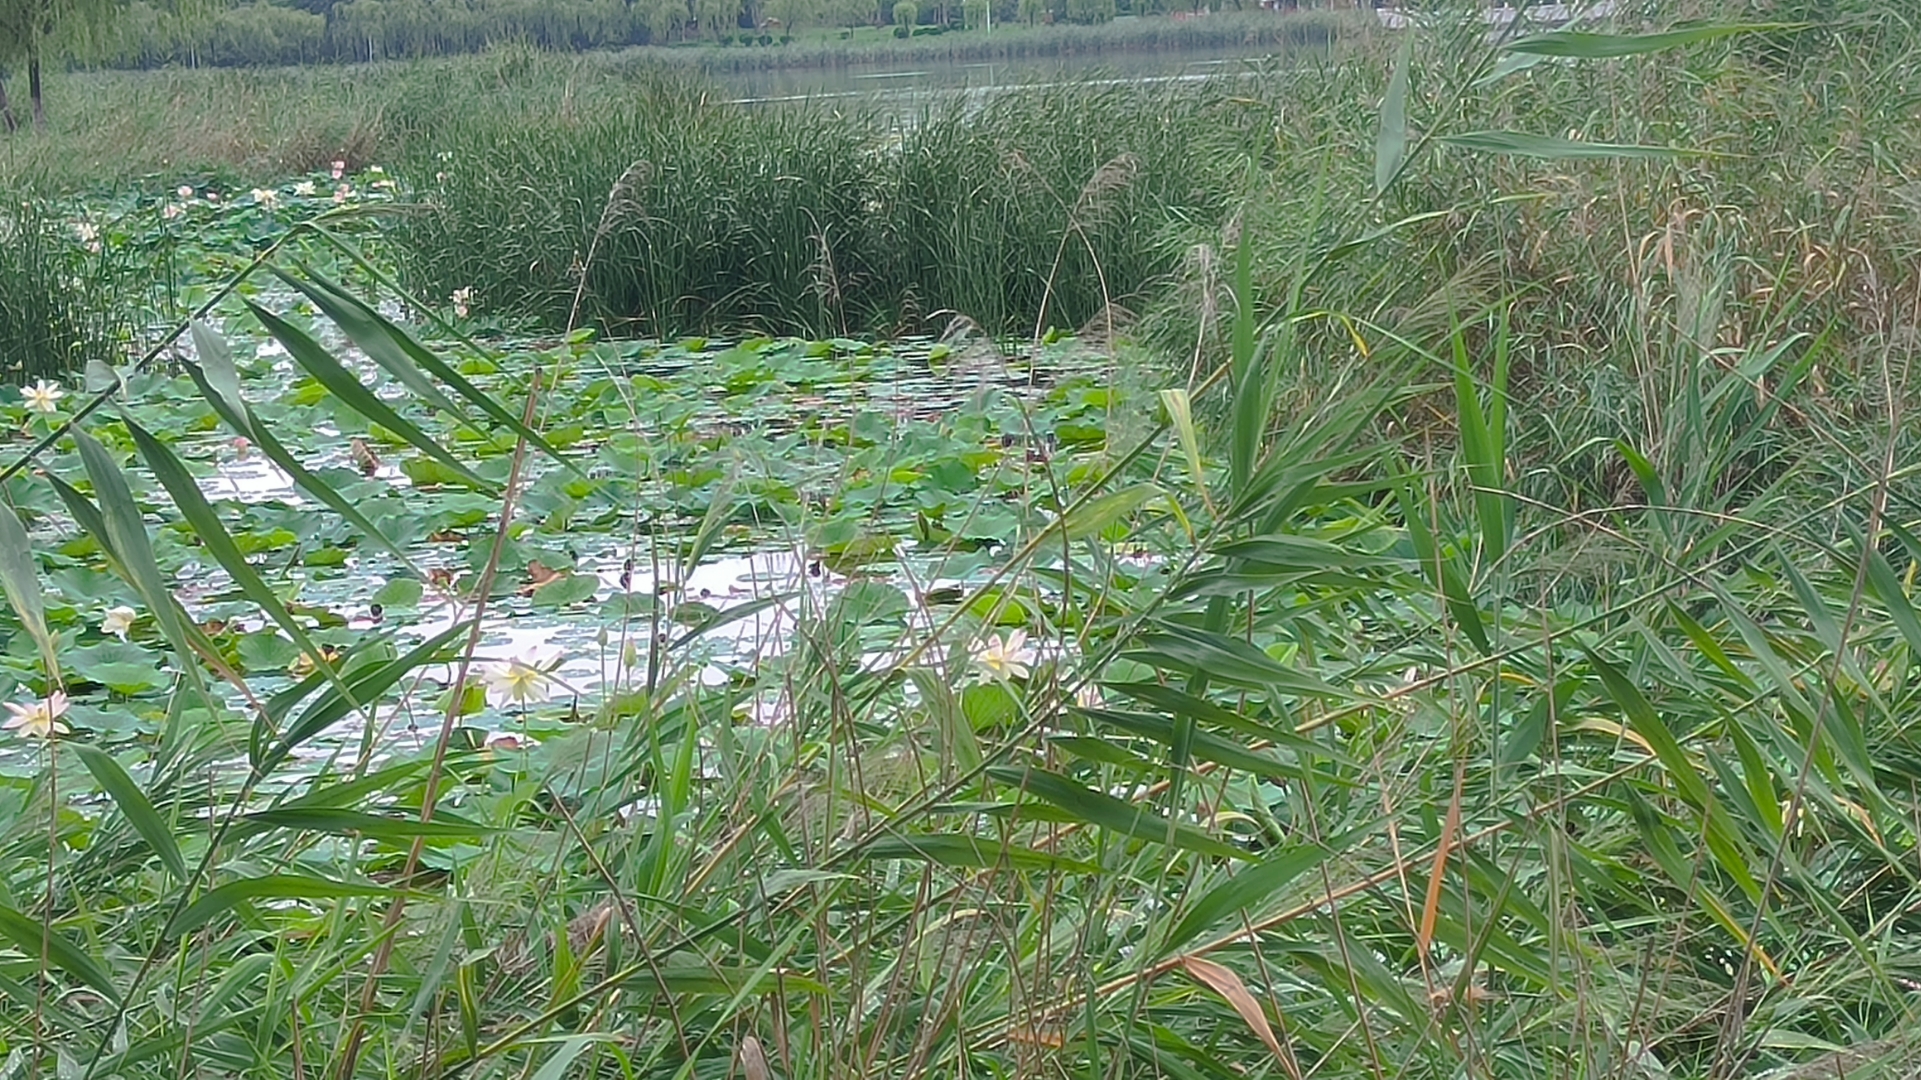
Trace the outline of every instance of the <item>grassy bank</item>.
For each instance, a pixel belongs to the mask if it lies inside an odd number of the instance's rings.
[[[636,91],[673,72],[684,78],[748,70],[1061,59],[1083,67],[1107,54],[1208,49],[1241,54],[1325,46],[1336,35],[1366,36],[1373,21],[1313,12],[1287,16],[1221,16],[1183,22],[1161,17],[1104,26],[1010,26],[989,35],[959,32],[901,40],[879,33],[847,41],[811,35],[786,46],[641,48],[576,54],[540,51],[511,42],[470,57],[285,68],[48,72],[49,130],[0,140],[0,185],[74,191],[155,174],[209,174],[257,184],[313,171],[342,156],[357,165],[393,158],[409,146],[419,117],[485,124],[490,116],[525,123],[556,108],[588,115],[646,104]]]

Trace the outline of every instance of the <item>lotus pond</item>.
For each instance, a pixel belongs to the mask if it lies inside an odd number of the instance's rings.
[[[1803,1061],[1901,1060],[1921,978],[1921,892],[1913,868],[1921,625],[1911,599],[1921,540],[1882,512],[1917,498],[1890,448],[1880,473],[1831,425],[1795,428],[1821,454],[1780,452],[1780,411],[1817,384],[1836,336],[1756,325],[1722,335],[1713,367],[1678,333],[1661,361],[1687,373],[1683,441],[1585,440],[1644,499],[1583,510],[1553,500],[1572,458],[1520,458],[1516,433],[1549,426],[1508,389],[1538,375],[1507,301],[1258,315],[1248,243],[1197,306],[1222,325],[1177,362],[1138,355],[1113,335],[994,341],[957,322],[942,338],[617,341],[579,327],[541,331],[463,285],[412,296],[397,283],[406,187],[345,165],[269,189],[230,191],[205,177],[61,206],[57,232],[74,261],[129,266],[124,339],[75,371],[0,392],[11,439],[0,467],[0,693],[0,1078],[243,1076],[366,1078],[1179,1077],[1732,1076]]]
[[[469,404],[419,395],[362,347],[394,349],[405,310],[340,251],[310,238],[280,264],[321,257],[373,297],[346,331],[314,304],[328,279],[250,277],[145,368],[91,369],[92,383],[6,406],[19,454],[103,386],[113,388],[83,429],[120,455],[136,449],[127,425],[142,427],[177,456],[239,553],[327,656],[396,656],[481,614],[472,692],[458,710],[460,737],[476,745],[534,746],[661,687],[669,672],[728,690],[739,713],[769,720],[782,714],[781,659],[808,613],[852,613],[875,662],[954,618],[976,628],[1039,626],[1062,613],[1027,582],[974,591],[1007,572],[1009,555],[1106,465],[1106,428],[1124,403],[1113,360],[1066,337],[1015,349],[963,335],[952,341],[772,340],[650,342],[518,337],[451,297],[429,345],[471,390],[501,403],[524,400],[536,371],[544,382],[534,419],[545,449],[525,457],[512,519],[502,535],[503,491],[515,461],[515,432]],[[70,726],[109,743],[152,741],[183,694],[169,639],[134,586],[111,569],[101,542],[81,529],[44,473],[93,491],[77,451],[62,443],[7,488],[43,556],[48,630],[58,638]],[[378,202],[386,185],[375,176],[298,185],[231,198],[187,187],[161,203],[113,206],[119,229],[75,218],[81,241],[158,249],[185,271],[180,306],[195,306],[299,213]],[[151,525],[159,579],[252,693],[276,693],[314,670],[313,658],[246,592],[146,470],[133,469],[129,489]],[[300,748],[300,757],[368,764],[398,747],[420,748],[439,722],[420,711],[455,680],[449,665],[423,666],[406,706],[344,717]],[[252,415],[301,466],[298,480],[223,416],[182,366],[209,367],[201,347],[222,353]],[[344,372],[411,425],[412,442],[328,389],[331,372]],[[4,674],[16,698],[45,687],[32,635],[15,635]],[[0,759],[18,776],[38,767],[16,740]],[[144,216],[159,229],[139,236],[126,223]],[[350,521],[328,507],[337,498],[361,515]],[[252,304],[283,317],[269,326]]]

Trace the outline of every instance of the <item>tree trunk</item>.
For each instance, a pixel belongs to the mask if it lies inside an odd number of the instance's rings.
[[[9,135],[18,130],[19,124],[12,110],[10,101],[7,95],[5,81],[6,75],[4,71],[0,71],[0,124]]]
[[[44,128],[45,124],[39,34],[30,30],[28,36],[28,73],[29,91],[33,124],[36,130]]]

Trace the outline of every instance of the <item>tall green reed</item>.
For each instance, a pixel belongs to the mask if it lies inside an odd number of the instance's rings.
[[[128,300],[144,298],[151,270],[108,241],[115,221],[63,212],[57,204],[28,195],[0,208],[0,357],[0,380],[15,385],[60,377],[81,369],[89,359],[112,363],[129,346],[137,329],[138,307]]]
[[[490,309],[561,319],[579,283],[573,260],[596,229],[604,231],[603,254],[586,276],[587,312],[607,325],[666,335],[718,329],[834,331],[883,327],[938,328],[956,313],[997,332],[1031,329],[1036,318],[1075,328],[1114,306],[1139,308],[1171,267],[1157,234],[1168,219],[1220,216],[1246,132],[1226,91],[1180,93],[1116,87],[1068,86],[956,103],[906,120],[820,108],[750,109],[709,102],[694,85],[662,82],[648,87],[632,108],[554,122],[536,113],[446,128],[432,153],[407,162],[408,174],[436,178],[399,236],[408,279],[428,295],[471,287]],[[606,191],[640,162],[606,216],[599,211]]]

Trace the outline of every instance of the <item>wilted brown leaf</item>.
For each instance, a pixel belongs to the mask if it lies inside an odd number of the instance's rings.
[[[1261,1007],[1240,977],[1228,968],[1198,956],[1182,957],[1181,964],[1189,975],[1224,997],[1253,1031],[1278,1059],[1285,1062],[1287,1058],[1283,1048],[1274,1034]]]

